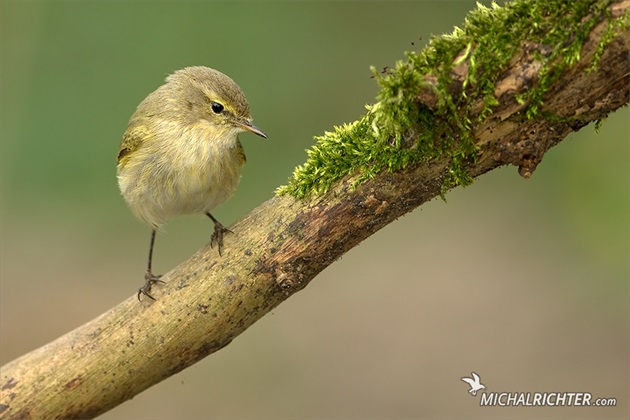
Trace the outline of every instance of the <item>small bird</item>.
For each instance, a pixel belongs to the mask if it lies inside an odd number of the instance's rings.
[[[468,392],[472,395],[476,397],[477,392],[482,389],[486,389],[485,385],[481,384],[480,382],[480,378],[475,372],[471,372],[472,376],[472,378],[463,377],[461,380],[469,384],[471,388]]]
[[[247,131],[267,139],[266,133],[253,125],[248,102],[239,86],[229,76],[208,67],[196,66],[179,70],[168,76],[165,83],[145,98],[131,117],[120,145],[117,168],[117,179],[123,197],[133,213],[150,226],[151,232],[148,261],[144,285],[139,289],[137,297],[143,294],[152,299],[150,292],[153,285],[161,281],[159,275],[152,274],[152,257],[156,233],[167,220],[180,215],[195,214],[206,214],[214,223],[214,230],[210,241],[211,247],[216,243],[220,256],[222,251],[224,233],[231,232],[209,213],[233,194],[240,180],[240,170],[246,159],[238,134]]]

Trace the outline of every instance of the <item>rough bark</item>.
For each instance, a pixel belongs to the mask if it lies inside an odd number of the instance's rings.
[[[104,412],[227,345],[234,338],[272,309],[304,287],[321,271],[349,250],[384,226],[441,193],[441,185],[449,166],[449,159],[439,159],[392,173],[386,171],[352,189],[354,177],[348,177],[322,196],[299,200],[289,196],[276,197],[262,204],[230,228],[235,233],[226,236],[222,258],[208,246],[162,277],[166,284],[154,287],[155,302],[146,299],[139,303],[134,295],[104,314],[54,341],[3,366],[1,370],[0,416],[4,418],[63,418],[92,417]],[[521,175],[529,177],[547,151],[571,133],[628,103],[630,96],[630,33],[626,30],[614,35],[593,72],[585,72],[607,26],[605,20],[593,29],[583,47],[580,61],[561,76],[544,98],[544,110],[562,117],[553,121],[543,118],[527,119],[522,117],[523,106],[515,98],[525,88],[524,77],[536,78],[536,62],[530,46],[524,45],[494,92],[500,103],[492,116],[473,130],[480,157],[467,167],[469,175],[476,177],[502,165],[511,164],[519,166]],[[430,108],[434,99],[431,90],[418,92],[418,100]],[[627,12],[630,0],[613,5],[613,18]],[[454,84],[461,83],[465,68],[456,68]]]

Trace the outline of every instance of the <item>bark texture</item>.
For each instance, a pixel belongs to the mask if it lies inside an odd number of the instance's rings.
[[[299,200],[289,196],[276,197],[262,204],[230,228],[236,233],[226,236],[222,258],[208,246],[162,277],[166,284],[155,286],[152,292],[158,301],[146,299],[139,303],[134,295],[102,315],[54,341],[3,366],[0,373],[0,418],[83,418],[97,416],[225,346],[234,338],[272,309],[303,288],[321,271],[353,247],[392,221],[439,195],[449,164],[448,159],[438,159],[392,173],[385,171],[355,188],[350,188],[356,177],[347,177],[322,196]],[[505,164],[517,165],[523,177],[530,176],[548,149],[573,132],[628,103],[630,96],[629,30],[619,31],[607,45],[599,63],[593,71],[586,72],[609,21],[604,20],[591,31],[582,49],[580,61],[561,76],[544,98],[543,110],[564,118],[524,118],[516,95],[536,82],[538,65],[533,52],[542,47],[524,44],[495,90],[499,103],[492,115],[474,129],[474,136],[480,152],[478,160],[466,168],[473,178]],[[624,0],[612,6],[612,20],[628,11],[630,0]],[[466,62],[455,67],[453,89],[461,88]],[[417,93],[418,101],[430,108],[435,99],[429,89]]]

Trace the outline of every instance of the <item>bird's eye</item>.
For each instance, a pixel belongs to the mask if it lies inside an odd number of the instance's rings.
[[[212,111],[216,114],[220,114],[224,109],[224,106],[221,104],[217,102],[213,102],[211,103],[211,107]]]

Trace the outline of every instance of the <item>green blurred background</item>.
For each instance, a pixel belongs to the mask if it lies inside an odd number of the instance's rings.
[[[493,171],[469,187],[448,193],[448,204],[437,199],[387,227],[323,272],[310,286],[265,317],[225,349],[103,415],[102,418],[455,418],[622,418],[628,414],[628,120],[628,109],[613,114],[597,134],[589,126],[552,149],[532,178],[524,182],[513,167]],[[238,82],[248,97],[256,124],[270,136],[267,141],[250,134],[240,135],[249,159],[237,195],[213,213],[228,225],[271,196],[304,158],[313,136],[359,117],[378,92],[368,66],[390,66],[408,50],[420,48],[431,35],[450,32],[474,6],[474,1],[356,2],[5,2],[0,3],[1,274],[0,363],[7,362],[88,321],[136,292],[142,280],[150,230],[131,216],[116,188],[115,169],[119,141],[137,104],[171,72],[188,65],[207,65],[225,72]],[[619,400],[615,408],[481,408],[460,378],[476,371],[490,391],[582,391]],[[165,273],[207,242],[212,226],[204,217],[174,219],[157,241],[155,271]]]

